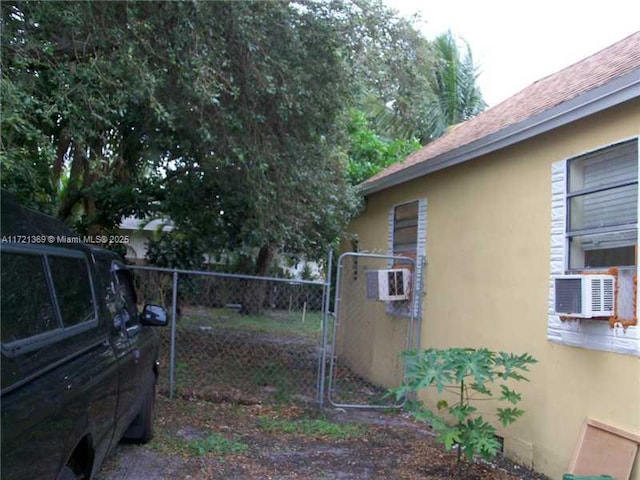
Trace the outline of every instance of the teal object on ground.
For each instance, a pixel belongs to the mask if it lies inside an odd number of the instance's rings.
[[[587,476],[568,474],[563,475],[563,480],[615,480],[612,476],[608,475],[594,476]]]

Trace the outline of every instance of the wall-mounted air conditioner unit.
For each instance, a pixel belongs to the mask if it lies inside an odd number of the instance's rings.
[[[615,277],[611,275],[563,275],[554,278],[555,298],[555,314],[580,318],[609,317],[615,315]]]
[[[410,282],[411,274],[409,269],[387,269],[385,270],[376,270],[367,272],[367,296],[369,298],[381,301],[393,301],[408,300],[410,297]]]

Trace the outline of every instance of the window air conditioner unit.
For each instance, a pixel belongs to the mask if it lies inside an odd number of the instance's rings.
[[[563,275],[555,278],[555,312],[559,315],[581,318],[610,317],[615,314],[615,277],[611,275]]]
[[[389,269],[385,270],[377,270],[377,287],[378,292],[377,299],[381,301],[395,301],[406,300],[410,298],[410,270],[406,269]]]

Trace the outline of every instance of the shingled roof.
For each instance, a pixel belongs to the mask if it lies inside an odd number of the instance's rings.
[[[535,82],[510,98],[452,129],[445,134],[409,156],[403,161],[395,164],[360,184],[361,192],[366,195],[486,154],[514,144],[610,107],[640,96],[640,35],[639,31],[581,61]]]

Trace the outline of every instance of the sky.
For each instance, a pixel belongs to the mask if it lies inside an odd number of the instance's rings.
[[[474,60],[480,71],[478,82],[486,102],[493,106],[518,92],[535,81],[571,65],[633,33],[640,30],[640,0],[579,1],[575,0],[539,0],[532,2],[513,0],[382,0],[405,17],[419,12],[421,19],[417,25],[428,40],[450,29],[456,36],[461,37],[470,45]]]

